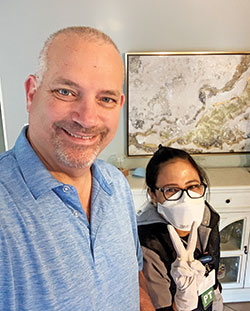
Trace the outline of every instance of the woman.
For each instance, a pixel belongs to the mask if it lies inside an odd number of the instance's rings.
[[[180,311],[201,310],[224,310],[220,292],[221,288],[217,278],[217,273],[219,265],[220,249],[219,228],[218,230],[219,216],[205,200],[205,195],[208,183],[207,176],[190,155],[182,150],[160,146],[149,162],[146,169],[146,182],[151,200],[147,205],[138,215],[138,230],[144,257],[144,264],[143,271],[147,281],[148,291],[156,310],[176,310]]]

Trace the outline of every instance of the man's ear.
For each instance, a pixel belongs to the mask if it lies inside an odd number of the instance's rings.
[[[121,97],[120,107],[122,108],[123,104],[124,106],[125,100],[125,96],[122,92]]]
[[[35,76],[33,75],[29,75],[25,82],[25,86],[26,100],[26,108],[28,112],[30,111],[30,107],[32,103],[33,99],[37,89],[37,81]]]

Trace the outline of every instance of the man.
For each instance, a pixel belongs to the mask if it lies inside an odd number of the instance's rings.
[[[13,149],[0,155],[0,310],[17,311],[41,311],[58,310],[73,311],[124,310],[128,311],[139,310],[138,287],[138,272],[141,268],[142,263],[131,194],[126,180],[118,170],[105,162],[95,159],[115,135],[124,98],[122,91],[123,79],[123,64],[117,48],[108,36],[94,29],[87,27],[70,27],[53,34],[47,41],[41,52],[37,75],[30,75],[25,84],[29,125],[23,129]],[[153,310],[146,294],[141,301],[145,301],[145,310]]]

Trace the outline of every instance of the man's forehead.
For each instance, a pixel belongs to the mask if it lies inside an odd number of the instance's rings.
[[[123,62],[121,57],[119,53],[112,44],[103,40],[99,39],[95,40],[89,40],[84,38],[78,35],[74,35],[66,36],[62,34],[52,41],[48,49],[48,55],[47,53],[48,61],[52,60],[56,62],[67,59],[77,59],[80,61],[86,58],[90,61],[98,60],[107,62],[112,63],[116,66],[121,66],[123,70]]]
[[[119,53],[112,44],[103,40],[99,39],[93,40],[89,40],[77,34],[60,34],[52,41],[48,49],[47,60],[48,66],[48,70],[54,72],[58,70],[61,72],[62,67],[66,71],[71,68],[75,70],[78,68],[79,72],[84,68],[91,66],[95,67],[96,64],[100,68],[105,68],[106,72],[109,72],[117,77],[117,74],[121,75],[122,83],[124,78],[124,67],[122,59]]]
[[[101,46],[106,48],[104,49],[109,49],[112,51],[117,52],[117,54],[119,54],[113,45],[108,42],[105,42],[103,39],[99,38],[89,38],[85,36],[77,34],[71,33],[73,34],[63,34],[63,33],[56,36],[50,44],[48,51],[50,53],[58,49],[59,51],[62,47],[64,49],[62,52],[66,51],[72,53],[79,51],[83,48],[83,53],[85,49],[93,49],[94,47]],[[96,51],[98,52],[98,48]]]

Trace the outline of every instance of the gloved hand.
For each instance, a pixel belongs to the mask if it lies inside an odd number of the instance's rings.
[[[177,254],[177,259],[172,263],[170,272],[176,284],[176,293],[174,299],[175,305],[178,311],[189,311],[197,308],[198,302],[198,287],[204,276],[205,272],[205,268],[200,261],[194,259],[194,251],[196,246],[197,238],[197,223],[193,222],[188,241],[186,250],[179,236],[176,231],[172,225],[168,225],[169,234],[176,252]]]

